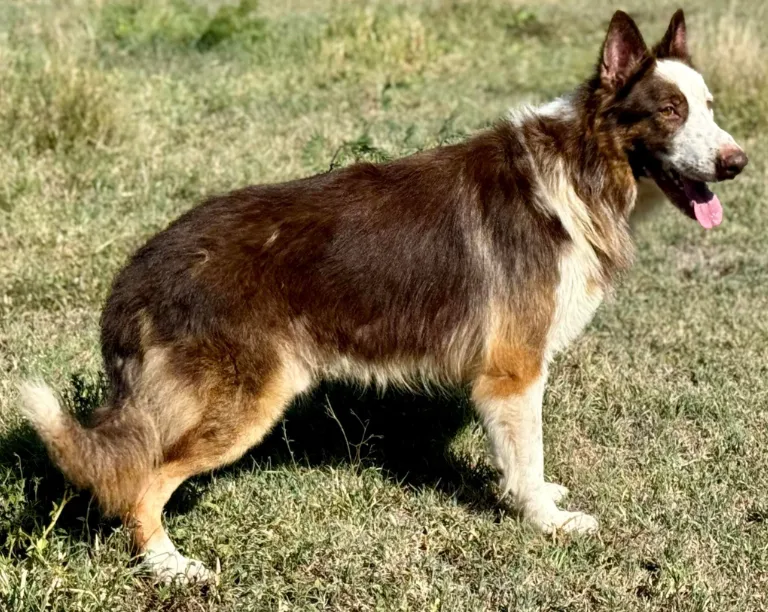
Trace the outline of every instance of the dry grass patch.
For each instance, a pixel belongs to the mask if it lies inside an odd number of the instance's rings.
[[[94,68],[50,57],[34,67],[24,66],[22,62],[14,63],[2,77],[5,86],[0,97],[0,124],[14,145],[32,149],[36,153],[51,151],[68,152],[81,145],[97,148],[119,144],[124,140],[128,131],[122,108],[107,77]]]
[[[327,62],[331,78],[340,79],[349,76],[350,68],[359,73],[397,71],[407,73],[419,72],[425,68],[437,53],[434,33],[429,33],[423,22],[416,13],[403,7],[391,8],[358,4],[348,11],[341,12],[330,21],[325,30],[320,49],[321,60]]]
[[[709,87],[719,99],[715,101],[722,109],[728,127],[749,134],[752,130],[768,128],[768,46],[761,30],[768,14],[765,5],[747,8],[743,3],[732,3],[721,17],[697,20],[692,52],[697,65],[704,71]],[[749,20],[743,19],[747,10],[752,15]]]
[[[87,6],[82,6],[83,19],[80,23],[58,6],[43,23],[33,23],[20,19],[9,24],[8,45],[0,48],[0,127],[10,148],[39,154],[51,151],[69,153],[74,149],[82,147],[98,148],[114,146],[124,141],[132,130],[118,92],[118,78],[101,69],[91,42],[90,21],[91,14]]]

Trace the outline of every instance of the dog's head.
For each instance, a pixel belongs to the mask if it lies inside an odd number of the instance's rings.
[[[722,219],[722,209],[719,199],[709,189],[706,183],[734,178],[747,165],[747,156],[730,135],[718,126],[713,116],[713,98],[700,73],[694,69],[688,52],[683,11],[679,9],[674,15],[662,40],[651,49],[647,47],[637,26],[626,13],[619,11],[614,14],[606,36],[593,85],[598,107],[598,118],[601,125],[615,135],[629,159],[636,177],[651,177],[671,202],[708,229],[719,224]]]

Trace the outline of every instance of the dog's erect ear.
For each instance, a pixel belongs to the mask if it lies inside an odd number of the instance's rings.
[[[623,86],[648,55],[648,49],[637,26],[630,16],[622,11],[617,11],[611,20],[603,46],[599,70],[601,84],[611,90],[617,90]]]
[[[679,9],[674,14],[671,20],[668,28],[663,38],[654,48],[654,55],[659,59],[671,58],[686,61],[690,60],[687,47],[685,18],[683,10]]]

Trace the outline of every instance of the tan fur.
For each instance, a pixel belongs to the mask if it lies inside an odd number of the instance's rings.
[[[493,399],[499,397],[507,397],[521,394],[541,375],[542,363],[542,355],[536,351],[529,348],[522,348],[508,344],[496,344],[491,349],[481,375],[476,379],[474,392],[478,399]]]
[[[129,505],[125,520],[133,527],[135,545],[140,552],[162,564],[161,571],[178,572],[173,564],[187,566],[188,561],[176,553],[162,525],[161,511],[175,489],[185,480],[193,475],[211,470],[239,459],[248,449],[259,443],[283,413],[291,399],[308,388],[309,380],[303,367],[294,360],[287,360],[266,382],[257,395],[249,396],[238,390],[233,393],[225,387],[217,387],[214,382],[215,376],[209,375],[209,383],[203,386],[206,405],[197,404],[192,412],[207,417],[186,420],[184,433],[166,447],[165,463],[145,476],[139,493]],[[164,359],[157,357],[145,371],[155,390],[165,375],[158,375],[165,370]],[[191,395],[182,393],[175,401],[190,401]],[[170,379],[168,389],[179,391],[178,383]],[[231,416],[224,417],[224,411]]]

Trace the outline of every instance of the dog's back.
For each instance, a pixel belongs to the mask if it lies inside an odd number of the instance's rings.
[[[536,301],[552,300],[561,248],[569,241],[559,221],[533,206],[531,158],[522,147],[520,132],[507,122],[469,141],[381,165],[361,164],[288,184],[252,187],[213,199],[186,214],[142,248],[118,277],[104,312],[102,337],[105,361],[118,387],[126,385],[120,370],[152,346],[199,351],[201,359],[178,358],[180,374],[189,379],[204,375],[197,364],[214,364],[250,388],[258,388],[265,372],[275,365],[275,351],[289,352],[312,375],[348,374],[384,380],[376,369],[397,370],[402,383],[413,375],[426,374],[457,383],[470,378],[484,347],[493,300],[501,297],[500,287],[511,287],[527,301],[518,305],[522,318],[513,325],[531,328],[530,314]]]

